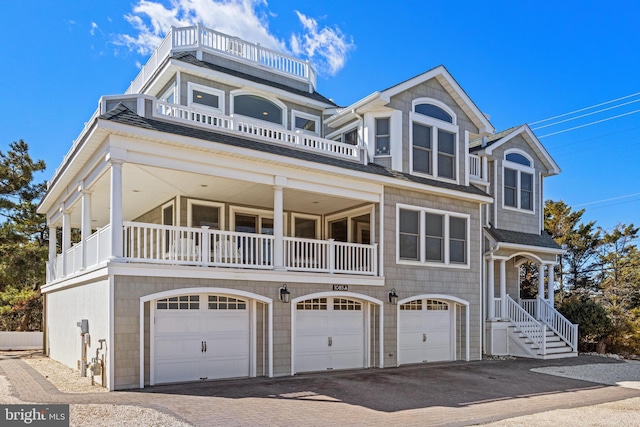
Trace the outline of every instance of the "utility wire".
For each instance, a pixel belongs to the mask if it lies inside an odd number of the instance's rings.
[[[613,106],[598,110],[573,117],[555,122],[533,128],[532,129],[533,131],[557,125],[578,119],[597,114],[602,112],[607,111],[618,108],[635,103],[640,102],[640,99],[636,99],[631,101]]]
[[[622,100],[630,98],[635,96],[640,95],[640,92],[635,93],[612,100],[586,107],[566,113],[558,115],[545,119],[529,123],[529,125],[533,125],[553,120],[571,115],[577,113],[585,111],[605,105],[606,105]]]
[[[607,118],[591,122],[570,128],[554,132],[537,137],[540,139],[559,134],[568,132],[574,130],[601,123],[615,119],[623,117],[640,112],[640,109]]]
[[[615,197],[590,202],[582,203],[574,205],[574,207],[581,206],[586,206],[590,205],[599,204],[605,202],[623,199],[629,197],[640,196],[640,192],[636,192],[638,193],[634,193]]]

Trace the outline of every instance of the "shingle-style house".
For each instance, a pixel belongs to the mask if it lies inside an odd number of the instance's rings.
[[[308,63],[202,27],[174,28],[123,95],[105,96],[54,174],[38,210],[47,216],[51,239],[47,278],[44,285],[46,352],[52,358],[84,372],[88,368],[111,391],[164,383],[233,377],[280,376],[331,369],[378,368],[435,361],[478,360],[485,354],[543,358],[576,355],[576,328],[553,309],[553,267],[562,251],[543,230],[543,177],[559,174],[559,168],[526,124],[499,133],[442,65],[342,108],[316,91],[316,77]],[[519,269],[526,260],[536,263],[541,272],[538,300],[519,299]],[[71,229],[81,230],[79,242],[71,242]],[[54,237],[61,228],[61,243]]]

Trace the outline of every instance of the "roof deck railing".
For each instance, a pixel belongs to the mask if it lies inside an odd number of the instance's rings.
[[[140,71],[137,77],[133,80],[125,93],[129,94],[140,93],[146,84],[150,80],[164,60],[172,54],[178,52],[195,50],[197,56],[200,60],[204,52],[229,58],[241,62],[261,67],[278,74],[300,81],[308,83],[310,93],[316,87],[316,74],[309,62],[243,40],[199,25],[178,28],[172,27],[164,39]]]

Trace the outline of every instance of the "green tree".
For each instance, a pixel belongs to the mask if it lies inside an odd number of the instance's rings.
[[[613,326],[606,310],[591,297],[586,295],[575,295],[564,300],[557,308],[568,320],[579,325],[578,331],[579,335],[578,343],[579,351],[592,351],[605,352],[606,346],[606,339],[608,335],[612,330]]]
[[[9,150],[5,153],[0,150],[0,215],[2,219],[0,226],[0,330],[27,330],[40,328],[41,322],[41,305],[40,296],[37,286],[45,281],[45,262],[47,255],[48,238],[45,217],[36,213],[37,204],[46,190],[45,183],[34,183],[34,174],[45,169],[45,163],[41,160],[33,161],[28,152],[28,144],[21,140],[9,144]]]
[[[597,264],[598,260],[597,256],[599,248],[602,242],[601,233],[596,227],[594,221],[585,224],[581,222],[585,210],[574,211],[562,201],[556,202],[547,199],[545,204],[544,221],[545,229],[566,252],[561,258],[559,264],[556,268],[556,273],[560,280],[561,285],[560,300],[564,297],[565,292],[572,293],[589,293],[597,289],[597,282],[595,281],[594,268]]]
[[[611,333],[607,339],[607,343],[612,351],[619,353],[640,353],[640,328],[638,315],[638,303],[640,299],[640,253],[633,242],[638,236],[639,229],[631,225],[618,224],[611,232],[603,232],[603,243],[599,254],[600,266],[600,272],[598,278],[602,296],[601,303],[608,313],[613,326]]]

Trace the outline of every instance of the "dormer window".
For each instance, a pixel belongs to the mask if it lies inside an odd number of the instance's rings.
[[[446,180],[457,181],[458,147],[458,128],[456,124],[456,115],[450,108],[437,100],[429,99],[414,100],[413,110],[410,114],[411,124],[411,172],[416,174],[425,175]]]
[[[505,155],[503,166],[503,207],[510,209],[516,209],[526,211],[533,213],[535,204],[534,201],[534,179],[535,171],[533,167],[533,160],[527,155],[521,152],[515,151],[508,151]]]
[[[284,126],[284,107],[279,105],[272,101],[261,96],[250,94],[241,94],[233,96],[233,113],[235,114],[253,118],[259,120],[265,121]]]
[[[291,114],[292,118],[292,124],[293,130],[301,131],[307,133],[318,135],[320,130],[320,118],[319,116],[294,110],[293,110]]]

